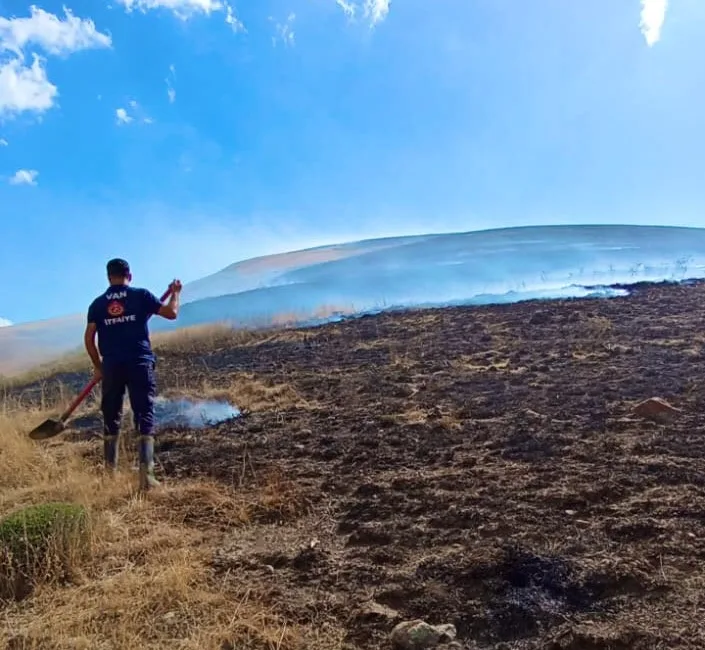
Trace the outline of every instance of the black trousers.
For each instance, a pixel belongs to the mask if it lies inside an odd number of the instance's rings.
[[[135,362],[125,362],[117,363],[113,362],[103,363],[102,395],[101,407],[104,423],[104,434],[109,435],[118,435],[122,418],[122,412],[125,393],[127,391],[134,417],[134,424],[140,435],[153,435],[154,423],[154,402],[156,395],[155,365],[153,361],[140,360]]]

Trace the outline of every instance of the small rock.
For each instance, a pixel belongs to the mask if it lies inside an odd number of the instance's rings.
[[[662,398],[654,397],[645,400],[636,405],[633,409],[633,413],[638,416],[647,419],[657,422],[664,422],[670,420],[674,416],[682,412],[682,410],[674,407]]]
[[[420,619],[400,623],[394,628],[390,636],[391,644],[398,650],[428,650],[434,648],[444,641],[453,641],[456,637],[457,633],[454,625],[450,624],[445,625],[433,626],[421,620]]]

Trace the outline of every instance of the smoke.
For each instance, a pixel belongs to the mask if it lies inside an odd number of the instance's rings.
[[[205,428],[238,417],[240,413],[239,409],[225,401],[207,400],[191,400],[186,398],[168,399],[159,396],[155,401],[155,420],[160,427],[174,427]]]

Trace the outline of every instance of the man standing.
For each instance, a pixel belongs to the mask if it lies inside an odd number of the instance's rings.
[[[95,377],[102,380],[102,392],[101,409],[104,422],[104,459],[106,467],[116,470],[118,462],[118,440],[125,392],[127,389],[136,427],[140,436],[139,452],[140,474],[140,489],[145,490],[159,485],[154,476],[154,399],[156,395],[155,360],[149,337],[148,320],[154,314],[173,321],[178,315],[181,282],[175,279],[171,284],[168,304],[163,304],[148,290],[129,286],[132,278],[128,263],[121,259],[112,259],[107,264],[109,288],[92,302],[88,310],[84,344],[94,366]],[[95,342],[96,333],[98,337],[98,349]]]

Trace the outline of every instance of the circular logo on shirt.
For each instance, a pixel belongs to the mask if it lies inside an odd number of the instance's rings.
[[[112,301],[108,306],[107,310],[111,317],[118,317],[124,314],[124,308],[122,304],[118,301]]]

